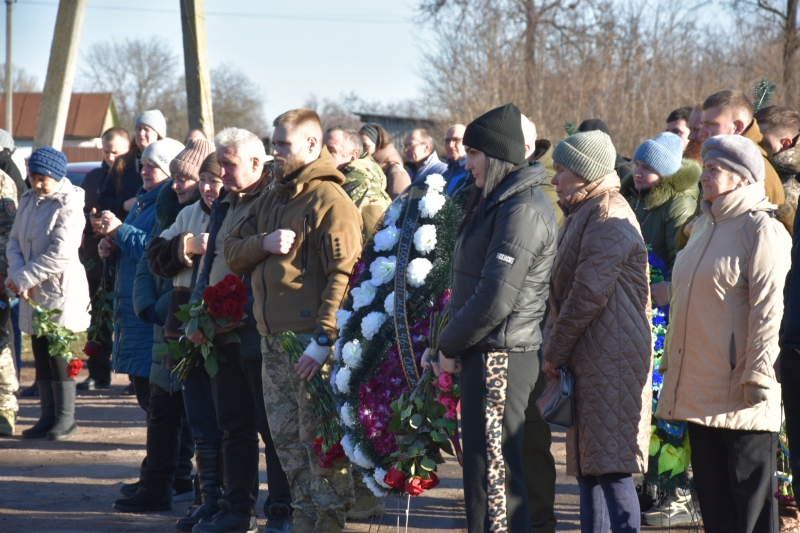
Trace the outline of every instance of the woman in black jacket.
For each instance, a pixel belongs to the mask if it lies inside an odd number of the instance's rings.
[[[541,343],[540,322],[544,313],[552,264],[556,250],[557,225],[549,200],[540,187],[547,178],[542,164],[527,165],[519,109],[513,104],[508,104],[483,115],[468,125],[463,139],[467,150],[467,168],[475,179],[476,188],[468,201],[455,249],[452,270],[452,289],[448,311],[450,320],[440,335],[440,362],[432,365],[435,372],[461,373],[461,399],[464,452],[464,486],[469,533],[492,531],[529,533],[531,528],[522,463],[522,446],[526,407],[538,375],[537,352]]]

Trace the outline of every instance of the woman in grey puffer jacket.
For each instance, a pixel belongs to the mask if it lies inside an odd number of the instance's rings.
[[[33,311],[27,299],[47,310],[59,309],[63,312],[52,317],[54,322],[75,332],[85,331],[90,323],[89,307],[90,299],[86,274],[78,255],[84,227],[84,191],[65,178],[67,161],[64,154],[50,147],[42,147],[33,152],[28,163],[32,188],[22,196],[7,246],[8,270],[7,287],[20,295],[20,330],[31,335],[42,416],[33,427],[23,431],[23,438],[41,438],[47,436],[48,440],[61,440],[73,434],[77,429],[74,418],[76,383],[69,375],[65,358],[49,356],[47,337],[35,337],[33,327]]]
[[[542,339],[538,325],[544,314],[552,263],[556,252],[557,226],[550,202],[541,188],[547,177],[541,164],[527,165],[520,111],[514,104],[508,104],[483,115],[467,126],[464,137],[467,154],[466,169],[474,175],[476,188],[468,202],[455,247],[452,271],[452,290],[448,309],[449,321],[440,335],[440,359],[433,371],[459,372],[455,357],[461,358],[462,422],[464,450],[464,486],[469,532],[504,531],[516,533],[530,533],[531,525],[522,460],[522,445],[526,407],[538,375],[537,352]]]

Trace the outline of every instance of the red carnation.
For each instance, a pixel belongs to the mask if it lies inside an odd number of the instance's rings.
[[[405,476],[404,472],[398,470],[391,466],[388,471],[384,478],[384,482],[391,487],[395,489],[400,491],[404,490],[405,482]]]
[[[67,376],[71,378],[78,375],[83,366],[83,361],[77,358],[75,358],[68,363],[67,370]]]
[[[209,313],[212,317],[216,318],[220,318],[225,316],[224,303],[222,307],[215,302],[212,302],[209,306]]]
[[[415,477],[410,480],[406,482],[404,487],[406,493],[412,496],[417,496],[421,494],[424,490],[422,486],[422,479],[418,477]]]
[[[430,479],[421,479],[421,486],[423,490],[428,490],[438,486],[439,480],[435,473],[430,472]]]
[[[214,286],[209,286],[204,289],[203,296],[203,298],[205,302],[210,302],[214,300],[217,296]]]
[[[94,357],[103,355],[104,350],[102,345],[94,341],[87,341],[84,347],[83,351],[86,356],[90,357]]]
[[[223,308],[225,315],[233,318],[241,307],[236,300],[229,299],[225,301]]]

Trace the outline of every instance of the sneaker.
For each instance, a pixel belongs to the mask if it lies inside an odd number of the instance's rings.
[[[293,527],[292,518],[292,511],[290,507],[284,504],[274,504],[270,506],[266,516],[267,520],[266,527],[263,531],[263,533],[291,533]]]
[[[220,499],[219,502],[220,510],[211,520],[203,519],[191,529],[193,533],[258,533],[256,517],[252,514],[241,514],[231,512],[230,505],[227,501]]]
[[[131,497],[121,498],[114,502],[113,508],[122,512],[147,512],[172,511],[172,501],[159,499],[142,490],[141,490]]]
[[[671,494],[667,500],[662,504],[642,513],[642,524],[649,526],[666,527],[691,525],[700,522],[700,514],[696,509],[692,501],[690,491],[682,489],[677,489],[675,493]]]
[[[374,517],[382,517],[385,512],[385,504],[382,498],[370,494],[366,495],[357,498],[352,508],[349,509],[346,516],[348,520],[365,520]]]
[[[123,396],[135,396],[135,389],[133,383],[131,382],[126,386],[122,389],[121,394]]]

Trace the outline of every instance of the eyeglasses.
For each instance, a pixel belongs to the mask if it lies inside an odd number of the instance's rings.
[[[450,144],[451,142],[457,144],[462,143],[463,139],[464,138],[458,137],[447,137],[443,140],[445,144]]]
[[[404,149],[413,149],[419,146],[426,144],[425,142],[417,142],[419,143],[409,144],[404,144]]]

